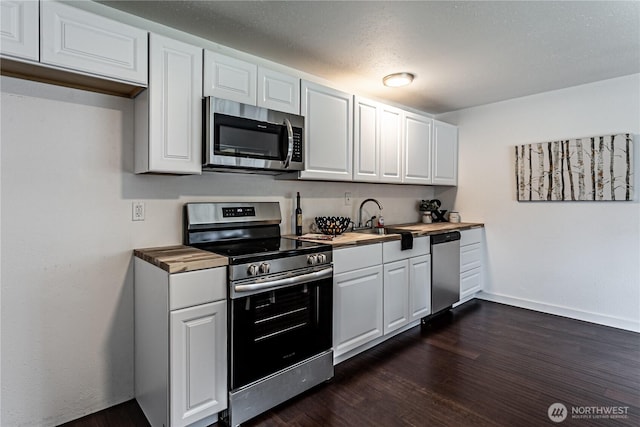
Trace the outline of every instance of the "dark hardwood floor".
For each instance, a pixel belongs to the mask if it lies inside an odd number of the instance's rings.
[[[414,328],[366,352],[336,366],[334,379],[248,422],[242,426],[528,426],[553,425],[584,426],[640,426],[640,334],[484,301],[473,300],[430,324]],[[135,400],[125,403],[66,424],[67,427],[94,426],[148,426]],[[549,420],[548,409],[552,403],[562,403],[567,409],[567,418],[558,424]]]

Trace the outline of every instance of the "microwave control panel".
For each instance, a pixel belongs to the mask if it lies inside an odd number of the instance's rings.
[[[293,127],[293,141],[292,162],[303,162],[302,153],[302,128]]]

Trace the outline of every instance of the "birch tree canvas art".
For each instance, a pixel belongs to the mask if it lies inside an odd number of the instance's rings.
[[[616,134],[601,136],[521,145],[515,146],[515,164],[517,201],[628,201],[633,199],[633,167],[632,134]]]

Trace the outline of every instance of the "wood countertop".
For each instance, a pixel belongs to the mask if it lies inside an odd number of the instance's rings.
[[[293,239],[310,241],[329,244],[336,248],[348,246],[373,244],[377,243],[397,240],[401,240],[401,234],[392,233],[383,235],[356,232],[346,232],[337,236],[330,240],[318,240],[290,235],[284,237]],[[481,223],[455,223],[444,222],[440,223],[433,223],[429,224],[419,223],[415,223],[392,225],[387,227],[394,230],[411,232],[414,237],[428,236],[449,231],[459,231],[476,228],[481,228],[485,225]]]
[[[219,267],[228,265],[228,258],[225,256],[183,245],[138,249],[134,250],[134,255],[170,273],[177,273]],[[389,241],[400,240],[402,235],[394,233],[383,235],[354,232],[347,232],[328,240],[304,239],[293,235],[283,236],[292,239],[305,240],[329,244],[335,248],[378,243]],[[483,223],[451,223],[445,222],[428,224],[418,223],[403,224],[388,226],[392,229],[411,232],[414,237],[426,236],[454,230],[458,231],[484,227]]]
[[[170,273],[177,273],[219,267],[228,265],[228,257],[191,247],[182,245],[139,249],[134,250],[134,255]]]

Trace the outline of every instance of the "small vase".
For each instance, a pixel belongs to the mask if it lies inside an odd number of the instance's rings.
[[[432,223],[432,215],[430,211],[425,211],[427,212],[423,212],[422,217],[422,222],[425,223]]]

